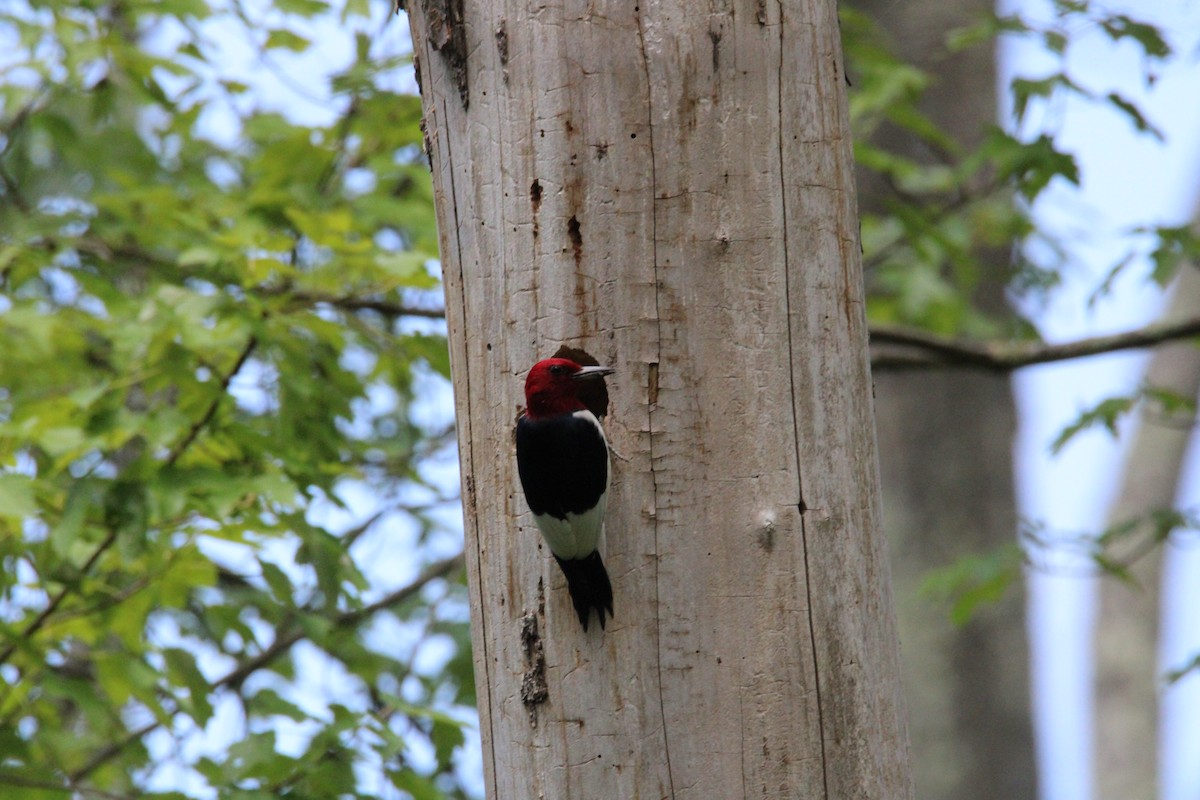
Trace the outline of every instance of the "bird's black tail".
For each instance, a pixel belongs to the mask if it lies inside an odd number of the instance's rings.
[[[598,551],[594,551],[583,559],[556,559],[566,578],[570,596],[584,631],[587,630],[591,610],[595,609],[598,615],[601,628],[605,627],[605,610],[611,617],[613,613],[613,595],[610,580]]]

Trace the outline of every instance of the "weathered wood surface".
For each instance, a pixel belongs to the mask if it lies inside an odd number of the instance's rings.
[[[460,437],[473,628],[487,784],[494,798],[910,798],[911,794],[890,589],[879,523],[879,495],[844,78],[833,2],[643,2],[410,0],[437,198]],[[615,369],[606,429],[616,453],[604,556],[614,583],[616,614],[606,632],[578,630],[561,577],[532,524],[517,482],[511,435],[527,368],[565,343],[581,347]]]

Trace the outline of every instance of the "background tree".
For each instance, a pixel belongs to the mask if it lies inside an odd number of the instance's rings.
[[[1106,556],[1124,579],[1101,582],[1097,650],[1097,731],[1097,785],[1104,799],[1154,795],[1157,784],[1158,705],[1163,682],[1162,668],[1173,669],[1181,665],[1160,665],[1157,658],[1161,595],[1161,546],[1182,521],[1174,509],[1184,460],[1194,424],[1196,398],[1200,390],[1200,356],[1193,342],[1181,342],[1158,348],[1145,368],[1137,424],[1124,459],[1121,476],[1110,508]],[[1200,307],[1200,275],[1193,266],[1180,273],[1163,316],[1165,321],[1179,320]]]
[[[931,573],[998,551],[1012,553],[1017,529],[1013,460],[1016,414],[1009,375],[962,369],[930,371],[875,371],[876,423],[879,437],[885,524],[891,547],[917,797],[928,798],[1033,798],[1036,792],[1024,594],[1017,588],[964,619],[953,620],[941,598],[925,590]],[[947,34],[987,19],[994,5],[988,0],[891,3],[857,0],[850,5],[867,16],[842,11],[851,81],[863,93],[855,98],[860,204],[867,228],[887,226],[914,197],[914,189],[878,167],[884,154],[933,169],[950,167],[965,153],[978,151],[997,124],[997,58],[994,38],[954,52],[946,47]],[[875,319],[952,331],[977,308],[1014,327],[1003,293],[1013,270],[1013,244],[986,231],[989,215],[962,216],[974,229],[958,254],[935,249],[923,260],[918,250],[892,255],[872,249],[867,250],[869,307]],[[911,118],[869,105],[881,87],[888,87],[895,106],[915,110],[939,132],[935,142]],[[992,203],[990,184],[981,176],[960,189],[959,198],[981,197]],[[905,288],[922,282],[956,286],[955,291],[923,295]],[[955,203],[954,192],[927,191],[919,202]],[[895,282],[897,261],[908,268],[906,285]]]
[[[1008,470],[971,492],[960,491],[971,474],[988,475],[988,465],[1009,460],[1005,418],[981,399],[1003,380],[980,374],[921,375],[917,381],[881,368],[926,363],[980,367],[1001,371],[1049,357],[1101,352],[1127,337],[1048,349],[1027,342],[1014,348],[974,345],[972,338],[1031,334],[1015,317],[997,317],[1001,289],[1019,295],[1037,287],[1053,287],[1071,252],[1065,243],[1047,241],[1028,215],[1030,204],[1051,180],[1079,181],[1074,159],[1056,146],[1054,133],[1029,126],[1025,113],[1046,103],[1058,106],[1066,95],[1102,103],[1146,135],[1161,136],[1135,105],[1117,93],[1089,90],[1087,78],[1068,73],[1065,55],[1074,38],[1093,31],[1142,50],[1148,82],[1172,49],[1153,26],[1091,5],[1060,3],[1050,22],[987,15],[977,7],[978,22],[950,33],[941,49],[944,28],[907,5],[899,15],[880,10],[880,20],[902,46],[910,46],[925,72],[888,59],[865,32],[846,25],[853,74],[857,59],[866,77],[855,100],[859,161],[867,197],[879,196],[878,206],[866,205],[863,222],[874,338],[885,490],[885,508],[894,531],[917,519],[917,536],[898,550],[900,564],[920,554],[943,558],[957,551],[956,565],[930,576],[927,565],[916,571],[911,586],[956,589],[955,617],[965,626],[957,639],[963,646],[949,663],[968,668],[947,682],[931,632],[941,629],[936,615],[901,629],[908,660],[919,793],[962,793],[954,778],[996,789],[1002,797],[1033,792],[1031,772],[1019,762],[1030,757],[1020,607],[1010,595],[998,605],[979,606],[980,598],[996,598],[1017,573],[1018,551],[1005,541],[1015,516]],[[1002,153],[1016,142],[987,125],[992,103],[983,103],[973,124],[968,110],[974,97],[988,97],[992,83],[985,80],[976,95],[963,86],[987,68],[963,66],[979,48],[963,48],[999,30],[1034,36],[1062,60],[1059,73],[1013,80],[1015,126],[1022,131],[1024,156]],[[1148,251],[1156,279],[1164,283],[1195,248],[1195,236],[1184,227],[1144,228],[1155,241]],[[1151,546],[1191,518],[1169,511],[1170,501],[1141,510],[1135,549]],[[1145,735],[1119,740],[1105,727],[1099,737],[1123,751],[1101,759],[1106,776],[1126,763],[1152,765],[1154,760]],[[1104,716],[1112,721],[1149,718],[1153,668],[1146,668],[1139,712],[1130,714],[1120,692],[1106,693],[1100,704],[1126,708]],[[1108,552],[1131,532],[1126,525],[1099,537],[1094,562],[1104,570],[1120,576],[1124,557]],[[1064,434],[1105,422],[1137,405],[1133,399],[1111,398],[1068,428]],[[990,245],[1005,247],[1004,235],[1041,246],[1022,250],[1005,276],[1006,255],[991,249],[993,269],[986,269]],[[892,336],[891,323],[904,320],[942,336]],[[995,178],[1022,161],[1032,171],[1014,175],[1015,200]],[[1153,647],[1131,648],[1128,640],[1118,649],[1124,658],[1153,663]],[[895,356],[888,347],[897,341],[927,349],[920,357]],[[933,10],[962,25],[970,21],[959,8],[942,4]],[[1134,259],[1113,257],[1118,266],[1096,291],[1099,296]],[[1194,318],[1161,327],[1186,336],[1195,334]],[[888,442],[888,408],[894,408],[899,442]],[[1108,777],[1101,781],[1117,794],[1129,794],[1129,784]],[[945,85],[954,108],[940,110],[936,92]],[[969,535],[998,521],[990,542]],[[1185,389],[1182,401],[1171,391],[1167,406],[1191,408]],[[924,447],[932,453],[905,467],[906,457]],[[999,170],[972,171],[989,154]],[[948,519],[946,542],[930,531]],[[915,599],[907,608],[928,608],[928,597]],[[955,436],[945,436],[958,419],[964,426]],[[904,568],[898,582],[904,609]],[[984,773],[1007,762],[988,780]],[[909,394],[888,394],[907,385]],[[951,719],[963,726],[951,734]],[[1102,636],[1120,638],[1119,628]],[[938,750],[922,752],[925,741]],[[962,147],[974,135],[973,150]]]

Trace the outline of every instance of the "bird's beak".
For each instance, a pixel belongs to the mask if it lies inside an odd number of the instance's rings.
[[[615,371],[611,368],[603,366],[584,366],[572,376],[573,379],[578,380],[601,377],[612,374]]]

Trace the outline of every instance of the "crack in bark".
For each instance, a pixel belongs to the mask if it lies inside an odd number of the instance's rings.
[[[444,162],[449,173],[450,205],[454,218],[453,232],[455,248],[458,255],[458,286],[461,308],[467,308],[462,270],[462,258],[461,221],[458,216],[457,190],[453,163],[451,137],[445,136],[441,139],[447,150]],[[479,698],[481,708],[491,708],[490,694],[492,682],[489,676],[490,662],[486,637],[479,637],[484,656],[475,663],[483,665],[482,681],[476,680],[477,690],[481,684],[483,688]],[[469,516],[474,524],[475,559],[478,564],[484,559],[481,550],[481,533],[475,503],[473,483],[464,482],[464,505],[472,510]],[[477,606],[481,629],[486,630],[486,607],[482,585],[477,585]],[[459,439],[460,443],[473,441],[471,427],[471,413],[458,422],[462,427],[462,435]],[[488,736],[482,737],[491,747],[490,757],[492,774],[495,774],[497,759],[495,749],[495,730],[490,730]],[[469,409],[471,403],[470,370],[463,370],[464,406]],[[474,447],[470,459],[472,466],[468,479],[475,474],[474,461]],[[448,117],[446,104],[442,101],[442,115]],[[492,717],[489,712],[487,720],[492,725]]]
[[[805,573],[804,586],[806,598],[806,614],[813,667],[813,693],[816,699],[817,724],[820,735],[821,769],[824,797],[829,799],[829,760],[826,748],[826,734],[812,591],[812,571],[809,556],[809,533],[806,517],[803,513],[799,515],[800,536]],[[787,198],[787,184],[780,180],[780,204],[782,219],[781,243],[783,248],[784,294],[789,355],[794,353],[793,318],[791,303]],[[783,0],[778,1],[780,18],[779,63],[777,74],[777,111],[780,176],[788,175],[784,146],[784,82],[787,78],[784,71],[785,37],[786,27],[783,23]],[[796,413],[797,397],[794,361],[789,367],[790,392],[796,464],[796,476],[799,506],[806,507],[804,498],[799,420]],[[760,6],[759,24],[766,24],[765,7]]]
[[[660,302],[661,281],[658,276],[658,219],[656,194],[658,186],[654,147],[653,89],[651,83],[649,55],[647,51],[643,19],[635,6],[635,15],[646,83],[647,134],[650,159],[651,221],[651,254],[654,277],[655,323],[658,329],[655,343],[656,355],[650,370],[653,383],[648,383],[648,390],[652,385],[656,405],[658,392],[658,370],[661,363],[663,335]],[[647,404],[648,450],[654,513],[653,517],[655,550],[655,624],[657,684],[665,763],[668,781],[668,797],[675,797],[675,789],[663,688],[662,651],[662,623],[659,575],[660,549],[659,545],[658,476],[655,466],[654,441],[654,405]],[[634,131],[630,139],[637,137]]]

